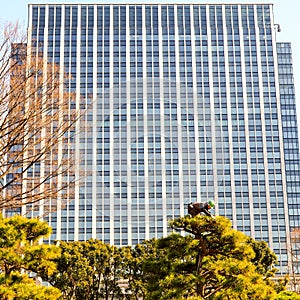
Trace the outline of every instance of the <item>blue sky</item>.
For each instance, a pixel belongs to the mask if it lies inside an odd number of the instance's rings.
[[[288,42],[292,43],[293,58],[294,66],[294,75],[296,91],[296,95],[298,115],[298,124],[300,124],[300,31],[300,0],[275,0],[267,1],[253,0],[255,1],[247,0],[248,1],[240,0],[222,0],[224,1],[214,0],[197,1],[191,0],[188,1],[184,0],[175,1],[169,0],[163,0],[159,1],[155,0],[134,0],[136,1],[129,0],[125,1],[119,0],[115,0],[115,2],[122,3],[163,3],[196,3],[200,4],[221,3],[273,3],[274,7],[275,23],[280,24],[281,32],[277,34],[277,41]],[[21,25],[26,25],[27,21],[27,7],[29,3],[63,3],[67,4],[74,3],[110,3],[113,1],[101,1],[93,0],[95,1],[83,0],[72,1],[62,0],[59,1],[55,0],[49,0],[45,1],[41,0],[33,0],[29,1],[23,0],[4,0],[1,5],[0,14],[0,24],[6,23],[12,21],[19,21]]]

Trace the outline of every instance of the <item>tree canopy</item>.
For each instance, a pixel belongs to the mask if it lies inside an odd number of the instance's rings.
[[[170,222],[170,226],[175,230],[186,232],[184,236],[175,232],[164,238],[147,240],[137,245],[117,248],[96,240],[90,240],[86,242],[60,242],[61,256],[54,259],[57,264],[57,270],[49,276],[42,277],[63,292],[63,299],[95,299],[99,297],[105,299],[152,299],[207,299],[211,300],[222,299],[248,299],[275,300],[280,295],[281,299],[286,296],[283,292],[286,284],[277,284],[273,278],[275,271],[276,256],[263,241],[255,241],[241,232],[233,229],[229,220],[223,217],[212,218],[205,216],[199,216],[192,218],[187,216]]]
[[[272,268],[275,256],[270,253],[261,252],[264,260],[266,256],[271,255],[267,260],[270,266],[262,268],[258,262],[255,266],[252,261],[255,257],[255,252],[249,241],[249,237],[238,231],[232,229],[230,221],[222,217],[213,218],[202,216],[191,218],[187,216],[170,222],[172,228],[192,234],[192,236],[182,236],[178,234],[173,234],[168,237],[157,240],[152,240],[152,249],[143,260],[141,270],[144,278],[148,278],[145,285],[147,292],[145,299],[177,299],[189,297],[199,297],[205,299],[275,299],[276,292],[273,287],[266,282],[264,277],[258,270]],[[149,250],[148,241],[144,247]]]
[[[51,300],[58,299],[60,295],[60,291],[56,288],[43,286],[36,283],[39,274],[52,274],[56,268],[56,264],[53,260],[59,256],[59,248],[55,246],[39,244],[39,239],[50,234],[51,230],[47,224],[36,219],[29,219],[16,215],[11,218],[4,218],[0,214],[0,299],[47,299]],[[36,275],[32,278],[27,275],[32,273]]]
[[[35,219],[27,219],[17,215],[11,218],[0,216],[0,299],[58,299],[61,294],[62,299],[140,299],[149,300],[186,299],[195,300],[203,299],[216,300],[227,299],[231,300],[256,299],[267,300],[300,299],[298,294],[285,290],[286,280],[278,283],[274,280],[276,257],[264,241],[256,241],[242,233],[233,229],[229,220],[223,217],[196,216],[192,219],[188,216],[171,221],[170,225],[174,230],[183,231],[188,234],[173,233],[163,238],[147,240],[135,246],[117,247],[106,244],[98,240],[91,240],[83,242],[59,242],[55,245],[39,244],[40,238],[49,235],[51,230],[46,223]],[[46,287],[36,282],[42,279],[50,283],[53,287]]]
[[[62,291],[63,299],[115,299],[122,299],[124,296],[122,288],[119,284],[121,279],[124,278],[123,273],[123,266],[125,258],[122,249],[104,243],[98,240],[90,240],[83,242],[60,242],[61,255],[53,260],[57,263],[57,269],[51,275],[45,274],[42,277],[51,284]]]

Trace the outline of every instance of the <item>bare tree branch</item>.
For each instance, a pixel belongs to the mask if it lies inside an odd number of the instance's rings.
[[[0,181],[0,208],[13,210],[25,205],[35,210],[41,203],[50,205],[55,210],[55,203],[71,200],[70,187],[66,193],[67,185],[72,185],[74,161],[71,138],[75,131],[75,124],[79,117],[78,112],[75,108],[75,93],[65,88],[64,84],[69,82],[70,78],[66,73],[62,74],[60,67],[51,61],[45,61],[41,49],[30,48],[26,43],[26,36],[21,36],[18,24],[9,24],[2,29],[0,36]],[[64,180],[67,175],[69,180]]]

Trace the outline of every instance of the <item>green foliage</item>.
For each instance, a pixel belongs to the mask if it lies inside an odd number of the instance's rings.
[[[185,231],[193,235],[184,237],[174,234],[168,237],[157,240],[152,240],[152,251],[145,256],[141,267],[141,272],[144,279],[146,294],[145,299],[177,299],[191,297],[198,297],[206,299],[274,299],[276,293],[273,287],[264,281],[264,276],[257,271],[263,272],[264,268],[257,261],[257,265],[252,263],[256,256],[261,255],[261,261],[265,261],[264,252],[256,253],[250,243],[247,236],[240,232],[232,229],[230,221],[222,217],[213,218],[202,216],[191,218],[187,216],[170,222],[172,228]],[[263,245],[256,247],[265,250]],[[270,259],[269,263],[274,261]]]
[[[255,253],[255,254],[254,258],[250,261],[256,266],[256,271],[262,275],[266,277],[270,277],[275,275],[276,270],[274,266],[277,262],[277,257],[274,252],[272,252],[265,241],[256,241],[253,239],[249,237],[248,240],[249,245],[251,246]]]
[[[220,254],[241,259],[246,258],[250,259],[254,257],[253,249],[247,244],[247,236],[241,232],[232,229],[230,220],[223,217],[219,217],[213,218],[205,216],[198,216],[193,218],[187,217],[177,219],[170,222],[170,226],[174,229],[178,230],[179,229],[192,234],[199,241],[201,250],[201,256]]]
[[[98,240],[91,240],[84,242],[60,242],[61,256],[53,260],[57,263],[57,270],[49,276],[45,275],[43,278],[53,286],[61,290],[63,295],[64,299],[111,299],[115,297],[122,300],[123,292],[119,285],[119,281],[122,277],[122,267],[124,260],[123,250],[116,247],[105,244]]]
[[[61,294],[59,290],[55,288],[51,287],[46,287],[41,285],[37,285],[35,281],[31,278],[30,278],[25,274],[19,274],[19,272],[12,272],[9,277],[5,276],[4,274],[0,275],[0,295],[1,299],[6,300],[18,299],[19,300],[55,300],[59,298]]]
[[[168,237],[163,239],[152,239],[136,246],[131,249],[127,266],[125,273],[128,280],[128,291],[137,298],[138,296],[144,299],[168,299],[172,297],[177,299],[184,286],[186,288],[190,281],[188,279],[190,275],[187,271],[193,264],[193,251],[192,247],[193,243],[193,239],[191,236],[183,238],[181,235],[173,234]],[[176,274],[176,278],[172,278],[173,274]]]
[[[130,247],[125,247],[123,248],[125,259],[123,267],[124,267],[124,279],[126,279],[128,283],[128,288],[127,286],[126,292],[132,296],[127,296],[128,299],[144,299],[147,292],[147,286],[146,288],[147,279],[142,271],[142,267],[145,259],[151,252],[155,251],[155,248],[153,248],[152,240],[148,241],[145,241],[144,245],[136,245],[134,248]]]
[[[0,214],[0,293],[1,299],[58,299],[60,294],[59,290],[38,285],[33,279],[28,277],[27,274],[20,274],[25,272],[33,272],[38,275],[46,273],[51,275],[56,268],[55,262],[50,261],[59,255],[59,248],[49,245],[39,245],[38,242],[41,237],[49,235],[51,230],[47,224],[36,219],[29,219],[16,215],[11,218],[5,218]]]
[[[300,300],[300,295],[294,292],[290,291],[284,291],[280,292],[276,297],[275,300]]]
[[[279,295],[286,296],[281,291],[285,289],[286,280],[276,283],[272,278],[275,271],[276,256],[268,247],[265,242],[258,242],[233,229],[229,220],[223,217],[212,218],[205,216],[199,216],[192,218],[187,216],[170,222],[172,228],[189,233],[185,236],[175,233],[164,238],[147,240],[133,247],[116,248],[97,240],[90,240],[86,242],[60,242],[61,256],[50,259],[57,265],[57,271],[48,273],[41,271],[42,278],[62,291],[63,299],[133,299],[156,300],[178,299],[201,300],[205,299],[214,300],[228,299],[233,300],[255,299],[260,300],[276,300]],[[125,293],[119,282],[126,279]]]

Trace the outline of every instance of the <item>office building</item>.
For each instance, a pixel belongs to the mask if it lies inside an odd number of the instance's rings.
[[[65,86],[76,93],[75,108],[87,111],[78,124],[70,145],[75,154],[75,193],[62,209],[45,217],[55,231],[50,239],[73,240],[96,238],[115,245],[131,245],[153,237],[165,236],[169,233],[168,220],[187,214],[186,204],[193,201],[216,200],[215,214],[230,218],[235,228],[258,240],[265,239],[279,257],[281,270],[285,270],[291,258],[288,251],[290,231],[299,225],[299,152],[290,44],[276,42],[279,28],[274,19],[272,4],[228,4],[224,5],[190,4],[148,4],[67,5],[29,4],[29,43],[38,45],[38,51],[49,61],[55,61],[72,76]],[[59,180],[69,180],[65,176]]]

